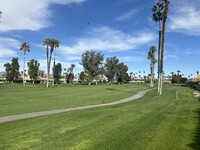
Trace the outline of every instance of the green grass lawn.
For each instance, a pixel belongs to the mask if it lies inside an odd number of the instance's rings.
[[[193,90],[184,87],[176,86],[164,86],[164,94],[161,96],[156,95],[156,90],[149,92],[142,98],[140,100],[113,106],[70,112],[54,115],[4,123],[0,123],[0,149],[13,149],[18,150],[28,149],[55,150],[59,149],[72,150],[193,150],[200,150],[200,103],[198,99],[193,97]],[[175,93],[178,89],[179,94],[179,98],[177,101]]]
[[[82,106],[96,104],[106,103],[119,100],[123,98],[131,96],[142,90],[150,88],[147,85],[129,85],[131,84],[123,85],[90,85],[92,86],[84,85],[67,85],[65,84],[61,85],[57,85],[54,87],[48,88],[44,87],[47,85],[29,85],[23,86],[20,84],[0,84],[0,117],[5,116],[16,114],[26,113],[31,112],[51,110],[56,109],[74,107],[78,106]]]

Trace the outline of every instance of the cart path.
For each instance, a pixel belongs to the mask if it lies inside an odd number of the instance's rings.
[[[109,106],[115,105],[128,102],[136,100],[144,96],[148,91],[153,90],[151,89],[147,90],[141,91],[140,92],[130,97],[122,99],[121,100],[109,103],[101,104],[92,105],[84,106],[75,107],[71,108],[59,109],[47,111],[37,112],[23,114],[7,116],[3,117],[0,117],[0,123],[7,122],[11,121],[24,119],[36,117],[49,115],[56,114],[60,113],[73,111],[78,110],[82,110],[87,109],[100,107]]]

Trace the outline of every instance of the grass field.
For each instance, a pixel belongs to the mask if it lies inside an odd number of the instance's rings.
[[[192,90],[188,88],[176,86],[164,86],[164,94],[161,96],[157,96],[155,90],[148,93],[142,98],[140,100],[110,107],[99,108],[77,111],[42,117],[11,122],[0,124],[0,149],[13,149],[17,150],[30,149],[48,149],[53,150],[57,149],[74,150],[200,150],[200,103],[198,99],[193,97]],[[176,91],[179,91],[179,99],[176,101]]]
[[[90,85],[92,86],[84,85],[69,85],[64,84],[49,88],[46,88],[45,85],[29,85],[23,86],[20,84],[0,84],[0,116],[6,116],[16,114],[26,113],[30,112],[43,111],[64,108],[89,105],[96,104],[107,103],[113,101],[119,100],[123,98],[131,96],[144,89],[148,89],[148,85],[96,85]]]

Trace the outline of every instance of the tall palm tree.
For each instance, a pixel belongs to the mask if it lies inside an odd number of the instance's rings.
[[[50,68],[51,64],[52,54],[55,49],[59,47],[59,43],[60,43],[59,41],[53,38],[49,39],[51,38],[46,38],[43,43],[44,46],[46,46],[47,64],[47,87],[49,87],[49,82]],[[55,67],[55,58],[56,54],[54,52],[54,69]],[[54,82],[54,70],[53,72],[53,84]]]
[[[24,58],[23,71],[23,85],[25,85],[24,75],[25,73],[25,66],[26,56],[26,52],[30,52],[30,45],[29,47],[28,43],[24,42],[21,44],[20,51],[21,49],[24,53]]]
[[[154,65],[157,61],[155,56],[156,48],[157,47],[154,46],[150,47],[148,54],[148,58],[150,61],[150,68],[151,76],[150,83],[150,87],[153,87],[154,86],[153,82],[154,84]]]
[[[158,49],[158,93],[160,93],[161,76],[160,78],[161,75],[161,48],[162,34],[161,36],[162,32],[162,26],[161,22],[163,21],[164,5],[165,4],[161,1],[160,1],[154,6],[153,6],[152,10],[153,14],[152,15],[152,20],[159,23],[159,34]]]
[[[47,82],[46,80],[47,84],[47,87],[49,87],[49,76],[50,72],[49,59],[49,52],[50,40],[51,39],[47,38],[43,41],[43,46],[46,46],[46,50],[47,64]]]
[[[164,61],[164,53],[165,39],[166,26],[167,16],[168,16],[169,2],[168,0],[161,0],[164,1],[165,5],[165,7],[163,15],[163,20],[162,25],[163,23],[162,27],[163,27],[162,33],[162,37],[161,40],[162,38],[161,45],[161,82],[160,86],[161,84],[160,93],[159,93],[161,96],[162,92],[162,83],[163,73],[164,69],[163,71]]]
[[[162,88],[163,72],[163,66],[164,54],[164,50],[165,36],[166,24],[168,13],[168,8],[169,4],[168,0],[159,0],[159,1],[152,9],[153,13],[152,17],[154,21],[159,22],[159,33],[158,56],[158,94],[162,95]]]

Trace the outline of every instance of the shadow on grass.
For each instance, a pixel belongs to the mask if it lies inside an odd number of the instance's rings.
[[[106,90],[111,90],[112,91],[117,89],[111,88],[106,88]]]
[[[198,114],[198,122],[196,131],[194,135],[193,142],[194,143],[189,144],[190,147],[195,150],[200,150],[200,109],[195,112]]]

